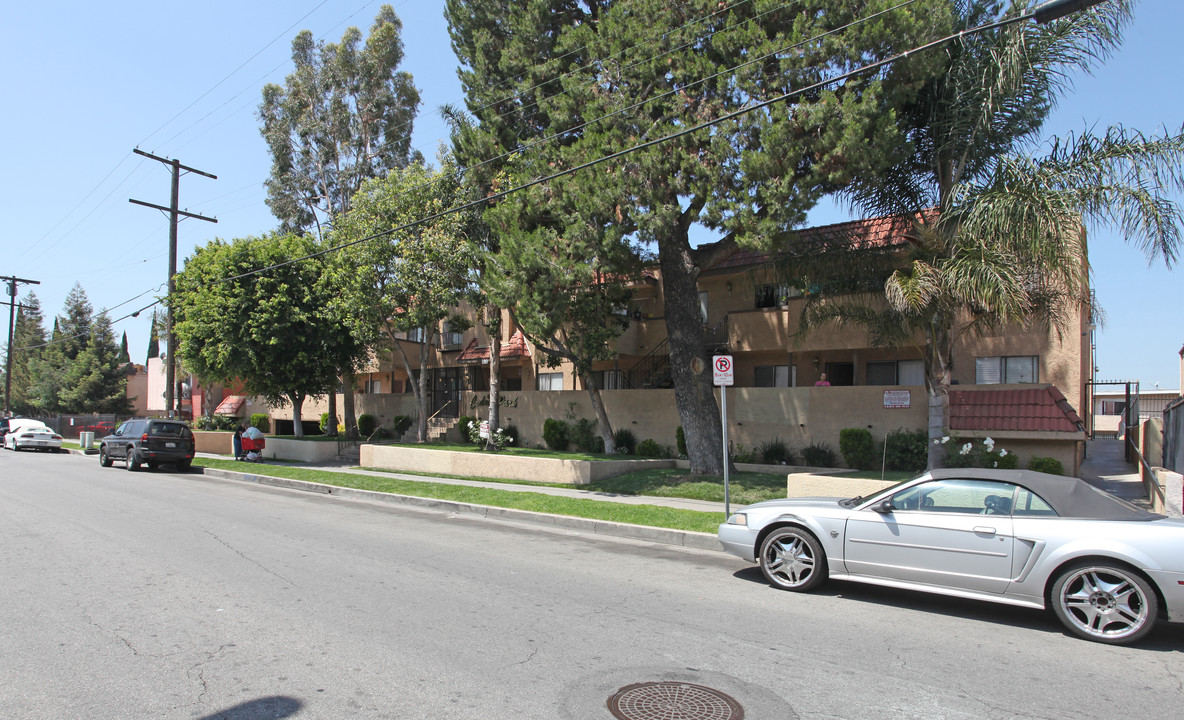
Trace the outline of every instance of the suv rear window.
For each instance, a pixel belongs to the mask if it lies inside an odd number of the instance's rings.
[[[149,429],[149,433],[154,435],[175,436],[184,437],[188,429],[185,425],[177,423],[159,422],[153,422]]]

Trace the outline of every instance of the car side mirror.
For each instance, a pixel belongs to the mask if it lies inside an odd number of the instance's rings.
[[[885,499],[871,507],[876,513],[886,514],[890,513],[895,509],[890,499]]]

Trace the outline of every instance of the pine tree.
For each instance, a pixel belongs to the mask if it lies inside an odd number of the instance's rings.
[[[34,381],[32,368],[35,360],[42,354],[46,340],[43,316],[38,298],[31,292],[19,302],[13,333],[12,352],[11,410],[16,414],[25,415],[31,414],[35,411],[31,391]]]
[[[151,321],[150,334],[145,365],[154,359],[159,359],[160,355],[159,336],[160,322],[156,310],[154,310]]]

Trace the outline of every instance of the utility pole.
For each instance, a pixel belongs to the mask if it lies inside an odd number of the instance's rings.
[[[129,198],[129,202],[169,213],[170,222],[169,241],[167,330],[168,350],[166,364],[166,395],[167,417],[180,417],[181,393],[175,392],[176,362],[176,342],[174,334],[174,309],[173,305],[174,279],[176,272],[177,237],[179,216],[217,223],[217,219],[178,209],[179,195],[179,182],[181,171],[191,172],[213,179],[217,179],[216,175],[182,165],[176,158],[171,160],[153,155],[137,148],[132,151],[142,156],[155,160],[171,167],[171,202],[169,208]],[[174,409],[174,397],[176,397],[176,406]]]
[[[15,315],[17,304],[17,284],[40,285],[39,281],[25,279],[9,276],[0,276],[0,280],[7,281],[7,294],[10,299],[10,312],[7,350],[6,355],[5,398],[4,411],[6,416],[11,413],[11,381]]]

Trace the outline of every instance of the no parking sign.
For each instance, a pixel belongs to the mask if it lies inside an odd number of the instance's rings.
[[[722,387],[734,385],[734,372],[733,359],[731,355],[715,355],[712,362],[713,368],[713,385]]]

